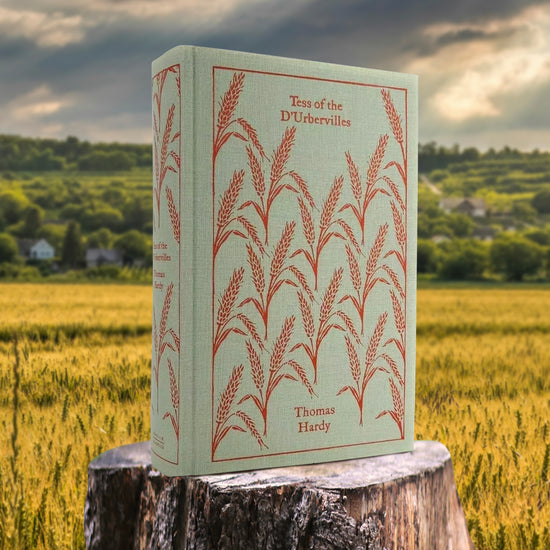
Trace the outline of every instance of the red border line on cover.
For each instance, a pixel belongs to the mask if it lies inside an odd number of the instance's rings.
[[[396,90],[404,93],[405,109],[405,135],[407,159],[409,155],[408,122],[408,88],[402,87],[319,77],[240,68],[231,66],[213,65],[212,70],[212,140],[215,135],[215,80],[216,70],[228,71],[237,71],[246,73],[285,77],[297,79],[381,89]],[[405,432],[409,425],[405,424],[403,438],[398,438],[323,447],[246,456],[221,459],[214,459],[213,454],[210,459],[213,463],[262,458],[274,456],[282,456],[292,454],[323,451],[398,441],[404,441],[408,438]],[[211,368],[211,442],[214,437],[215,366],[214,355],[212,355]],[[212,236],[215,232],[215,203],[216,199],[215,186],[215,160],[212,154]],[[212,263],[211,330],[214,335],[215,291],[215,258],[213,257]],[[408,330],[407,320],[408,272],[408,265],[404,274],[405,284],[405,309],[404,313],[406,330]],[[405,389],[403,397],[403,406],[406,411],[406,399],[407,363],[407,359],[404,363],[404,375]],[[409,193],[407,184],[405,200],[405,222],[408,223]],[[405,257],[407,262],[409,246],[407,238]],[[407,161],[407,176],[409,172]]]
[[[404,439],[398,438],[393,438],[395,439],[380,440],[369,442],[352,443],[343,445],[322,447],[311,449],[301,449],[290,451],[284,451],[276,453],[270,453],[259,455],[254,455],[243,457],[237,457],[213,460],[212,462],[230,462],[238,460],[252,459],[298,454],[313,452],[333,450],[377,444],[387,443],[397,441],[404,441]],[[341,458],[335,458],[333,461],[344,460]],[[407,450],[402,452],[408,452]]]

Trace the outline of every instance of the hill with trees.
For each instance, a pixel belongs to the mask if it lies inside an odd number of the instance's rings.
[[[110,143],[97,143],[93,144],[87,141],[81,141],[76,137],[70,136],[63,140],[21,137],[12,135],[0,135],[0,170],[27,171],[56,171],[77,169],[81,171],[110,171],[129,170],[135,167],[151,167],[152,158],[150,145]]]
[[[548,280],[550,276],[550,152],[524,152],[506,147],[499,151],[491,149],[483,154],[473,147],[461,150],[458,146],[447,148],[430,143],[419,146],[419,168],[421,179],[419,187],[418,246],[418,272],[435,275],[443,279],[474,279],[493,278],[511,280]],[[483,213],[474,211],[477,205],[482,205]],[[459,209],[466,204],[473,208]],[[452,204],[458,205],[453,211]]]
[[[90,143],[74,137],[59,140],[0,135],[0,279],[60,278],[82,276],[90,278],[147,278],[150,274],[151,258],[152,202],[151,145],[108,143]],[[430,143],[419,146],[418,272],[422,278],[453,280],[550,280],[550,152],[524,152],[509,148],[481,152],[474,148],[445,147]],[[28,250],[42,240],[42,255],[51,250],[50,257],[41,259]]]
[[[2,135],[0,139],[0,279],[35,279],[45,276],[62,278],[67,271],[92,278],[112,277],[142,279],[150,274],[151,257],[152,203],[151,145],[91,143],[69,136],[66,140],[38,139]],[[119,252],[118,261],[109,261],[116,256],[103,254],[103,265],[90,265],[85,252],[90,249],[115,250]],[[39,259],[29,254],[29,247],[42,239],[54,249],[51,257]]]

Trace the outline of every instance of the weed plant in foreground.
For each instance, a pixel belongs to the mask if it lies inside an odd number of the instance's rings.
[[[0,549],[37,548],[84,548],[83,527],[83,506],[87,485],[87,465],[98,453],[118,445],[148,439],[149,435],[149,413],[148,409],[150,376],[150,339],[143,337],[120,338],[75,339],[58,350],[48,343],[21,342],[19,371],[20,377],[17,412],[18,424],[15,445],[11,443],[13,432],[14,349],[1,343],[0,378]],[[15,474],[11,465],[14,446],[18,448]]]
[[[5,312],[0,321],[0,549],[84,549],[83,514],[87,483],[87,467],[91,459],[104,450],[149,438],[151,354],[151,288],[140,286],[50,285],[9,285],[0,287],[0,309]],[[550,320],[550,290],[512,290],[436,289],[419,291],[418,318],[416,439],[441,440],[451,452],[459,492],[476,550],[545,550],[550,548]],[[16,356],[12,334],[20,333]]]

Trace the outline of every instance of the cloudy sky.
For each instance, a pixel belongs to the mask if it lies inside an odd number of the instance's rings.
[[[319,0],[92,0],[0,0],[0,133],[62,138],[72,135],[93,141],[151,142],[150,61],[177,44],[193,44],[407,72],[420,75],[420,142],[435,141],[439,144],[499,148],[505,145],[525,149],[550,150],[550,0]]]

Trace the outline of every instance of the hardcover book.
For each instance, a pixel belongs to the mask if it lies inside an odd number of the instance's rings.
[[[152,63],[154,163],[153,343],[151,403],[152,464],[166,475],[195,475],[339,460],[412,450],[414,421],[417,167],[417,77],[369,69],[180,45]]]

